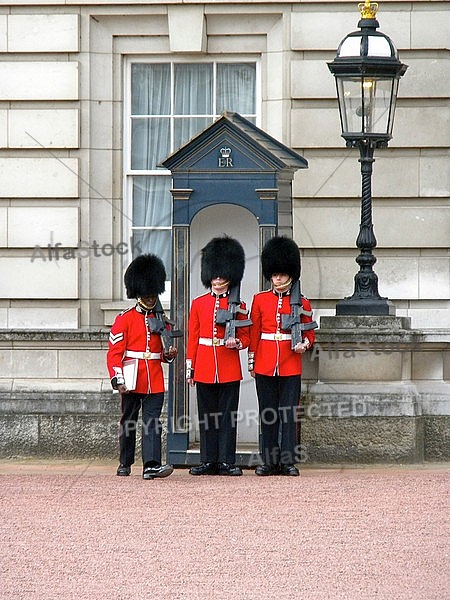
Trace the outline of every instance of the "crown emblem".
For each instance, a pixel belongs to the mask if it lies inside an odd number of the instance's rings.
[[[231,154],[232,151],[231,148],[227,147],[222,147],[219,152],[222,158],[229,158]]]
[[[365,2],[361,2],[358,6],[362,19],[376,19],[378,8],[378,2],[370,2],[370,0],[365,0]]]

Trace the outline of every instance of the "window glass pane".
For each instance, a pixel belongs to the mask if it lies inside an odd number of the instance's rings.
[[[147,64],[135,63],[131,65],[131,82],[132,104],[131,113],[135,115],[166,115],[170,114],[170,64]]]
[[[202,131],[212,123],[213,119],[204,117],[202,118],[174,118],[174,144],[175,148],[179,148],[190,140],[194,136]]]
[[[218,114],[228,111],[235,112],[244,115],[256,113],[256,67],[255,63],[229,64],[218,63],[217,68],[217,97],[216,101]]]
[[[377,133],[389,134],[390,130],[389,123],[391,101],[392,79],[380,79],[376,78],[371,82],[372,84],[368,90],[364,85],[364,91],[367,96],[364,103],[368,103],[367,112],[371,115],[369,131]]]
[[[171,230],[133,230],[133,244],[135,249],[134,258],[142,251],[142,253],[150,253],[155,254],[161,258],[165,267],[167,280],[171,280]]]
[[[389,118],[388,135],[392,135],[393,126],[397,95],[398,91],[399,79],[395,79],[392,83],[392,90],[390,110]]]
[[[340,105],[340,110],[342,129],[343,133],[361,133],[363,130],[363,110],[361,104],[361,77],[351,78],[337,77],[336,81],[338,88],[338,94]]]
[[[131,168],[134,170],[152,170],[156,169],[159,163],[170,154],[170,122],[168,118],[132,118],[131,143]]]
[[[172,222],[171,215],[171,195],[169,191],[170,185],[170,177],[163,177],[139,176],[133,178],[133,226],[170,227]]]
[[[213,72],[213,64],[176,64],[174,67],[174,114],[181,115],[199,115],[212,114]]]

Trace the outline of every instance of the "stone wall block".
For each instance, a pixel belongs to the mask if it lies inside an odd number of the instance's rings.
[[[39,420],[39,456],[76,457],[84,458],[91,457],[113,458],[117,456],[117,415],[106,416],[93,414],[87,415],[60,414],[41,416]]]
[[[39,419],[37,415],[29,414],[14,415],[6,414],[2,411],[0,414],[0,457],[9,458],[20,456],[34,456],[39,454]]]
[[[450,416],[443,417],[441,416],[429,416],[424,419],[424,460],[432,462],[448,461],[450,456]]]
[[[8,248],[34,248],[37,244],[46,250],[49,243],[53,248],[57,243],[63,255],[63,249],[77,247],[79,240],[79,209],[75,207],[9,207],[7,220],[8,234]],[[32,224],[32,227],[27,227],[26,224]]]
[[[78,177],[79,163],[78,158],[64,158],[58,159],[51,157],[47,158],[0,158],[0,198],[78,198],[80,181]]]
[[[18,110],[12,109],[8,111],[8,148],[77,148],[79,144],[79,109],[48,109],[34,109]]]
[[[29,52],[79,52],[79,16],[75,14],[31,14],[29,15],[8,15],[8,28],[7,32],[8,44],[8,52],[14,53]]]
[[[79,100],[79,95],[78,83],[79,79],[79,65],[75,62],[25,62],[0,62],[0,100]]]
[[[321,419],[317,421],[305,421],[301,426],[301,443],[305,450],[315,462],[330,463],[409,463],[422,462],[424,458],[423,451],[423,429],[421,420],[417,418],[398,417],[373,419],[367,418],[343,419]]]
[[[38,299],[79,298],[78,285],[79,267],[78,260],[62,260],[58,262],[38,258],[32,263],[30,257],[0,257],[0,271],[2,275],[0,282],[0,297],[17,299],[22,298]],[[20,272],[20,279],[16,276]]]

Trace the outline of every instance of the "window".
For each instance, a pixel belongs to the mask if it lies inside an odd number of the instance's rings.
[[[126,108],[125,188],[126,225],[129,230],[128,240],[133,235],[135,248],[145,253],[151,252],[160,256],[164,261],[169,279],[171,275],[171,212],[172,200],[170,192],[171,174],[160,165],[161,161],[207,127],[225,111],[236,112],[255,123],[257,118],[257,74],[255,62],[202,62],[194,63],[146,62],[133,59],[127,64],[130,95]]]

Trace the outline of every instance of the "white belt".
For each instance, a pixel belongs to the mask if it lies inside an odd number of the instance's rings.
[[[199,343],[200,345],[211,346],[220,346],[224,345],[225,341],[224,339],[220,338],[206,338],[200,337],[199,339]]]
[[[127,350],[125,354],[126,357],[142,359],[151,360],[157,360],[161,359],[161,353],[147,352],[139,352]]]
[[[261,339],[265,340],[278,341],[282,341],[291,340],[291,334],[273,333],[261,333]]]

